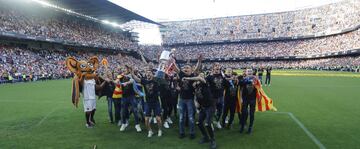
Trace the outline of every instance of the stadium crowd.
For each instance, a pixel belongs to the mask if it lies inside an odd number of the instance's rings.
[[[286,41],[259,42],[245,43],[230,43],[212,44],[172,46],[173,47],[151,46],[140,46],[138,49],[147,57],[151,59],[156,59],[156,56],[162,51],[166,49],[175,48],[177,49],[176,56],[177,54],[177,59],[185,60],[190,59],[196,59],[196,55],[193,53],[199,53],[203,55],[207,59],[225,58],[244,57],[262,57],[285,56],[303,56],[319,54],[324,54],[332,52],[337,52],[356,49],[360,48],[360,29],[354,31],[342,34],[337,35],[318,38],[307,39]]]
[[[184,21],[162,22],[166,27],[162,33],[163,35],[163,42],[166,44],[187,43],[210,42],[233,41],[238,41],[244,39],[252,39],[263,38],[270,39],[280,37],[295,37],[311,35],[319,36],[335,34],[343,30],[357,26],[360,21],[360,1],[354,0],[346,0],[318,7],[285,12],[265,14],[240,16],[219,18],[204,19]]]
[[[119,63],[120,64],[125,64],[133,66],[142,67],[145,65],[142,61],[131,56],[128,56],[124,54],[102,53],[97,53],[86,51],[87,52],[69,51],[62,51],[51,49],[41,50],[37,50],[29,48],[16,47],[8,46],[0,46],[0,82],[4,83],[4,82],[31,81],[50,79],[68,78],[72,75],[66,68],[64,62],[67,57],[72,56],[78,59],[86,59],[94,55],[98,56],[101,61],[102,57],[107,59],[111,70],[116,70]],[[103,72],[104,67],[100,67],[99,72]]]
[[[136,67],[134,69],[143,68],[147,66],[143,61],[124,54],[102,53],[87,52],[69,51],[49,49],[43,50],[37,50],[29,48],[16,47],[12,46],[0,46],[0,78],[1,82],[8,82],[10,77],[12,81],[16,81],[39,80],[46,79],[69,78],[71,75],[69,71],[65,68],[64,63],[66,57],[73,56],[78,59],[85,59],[93,55],[97,55],[99,59],[106,58],[109,62],[110,70],[116,70],[119,64],[125,64]],[[354,72],[359,70],[360,62],[360,56],[355,57],[331,58],[294,61],[265,61],[255,62],[251,61],[245,62],[220,62],[225,67],[238,68],[261,67],[271,66],[271,67],[279,69],[303,69],[326,70],[348,71],[352,71]],[[204,63],[205,68],[209,68],[214,63]],[[99,72],[103,72],[104,67],[100,67]],[[158,55],[157,53],[152,55]]]
[[[308,60],[288,61],[290,60],[284,61],[257,61],[235,62],[221,62],[222,65],[227,68],[242,68],[240,69],[249,68],[258,68],[262,67],[264,68],[269,66],[275,69],[298,69],[319,70],[344,71],[356,72],[360,72],[360,56],[357,56],[353,57],[332,58],[314,59]],[[213,63],[206,63],[205,61],[204,65],[205,67],[210,68]]]
[[[58,39],[69,43],[73,43],[93,47],[111,48],[120,49],[133,49],[136,43],[131,42],[128,34],[119,29],[108,26],[92,21],[81,18],[39,6],[33,4],[34,9],[27,9],[21,7],[17,9],[12,5],[7,5],[5,2],[0,4],[0,32],[21,34],[33,37],[41,37],[49,39]]]

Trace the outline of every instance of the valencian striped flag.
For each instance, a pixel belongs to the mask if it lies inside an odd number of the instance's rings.
[[[277,110],[273,105],[273,100],[267,96],[263,89],[262,89],[260,81],[257,78],[256,81],[254,84],[255,88],[257,89],[256,100],[257,104],[256,102],[256,111],[262,111],[260,112],[272,110],[273,111],[277,111]]]

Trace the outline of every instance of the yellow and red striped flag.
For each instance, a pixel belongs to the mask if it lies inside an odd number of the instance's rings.
[[[273,111],[277,111],[276,107],[273,106],[273,100],[267,96],[263,89],[262,89],[260,81],[257,78],[256,81],[254,85],[257,90],[256,99],[256,111],[262,111],[260,112],[272,110]]]

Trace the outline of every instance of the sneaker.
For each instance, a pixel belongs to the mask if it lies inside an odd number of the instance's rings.
[[[166,121],[170,124],[173,124],[173,122],[169,116]]]
[[[158,130],[158,137],[161,137],[162,135],[162,131],[160,130]]]
[[[252,127],[249,127],[247,133],[247,134],[251,134],[252,130]]]
[[[137,132],[141,132],[142,131],[141,128],[139,124],[135,125],[135,127]]]
[[[179,137],[181,139],[185,138],[185,134],[180,134]]]
[[[90,121],[90,124],[93,126],[95,126],[96,123],[92,121]]]
[[[167,128],[168,130],[169,126],[169,125],[167,121],[164,123],[164,128]]]
[[[228,129],[233,129],[233,124],[228,124]]]
[[[149,132],[148,130],[148,136],[146,137],[150,137],[149,138],[153,136],[154,133],[150,130]]]
[[[89,124],[84,125],[87,127],[85,128],[93,128],[93,125]]]
[[[211,141],[207,138],[203,137],[199,142],[199,144],[209,143],[207,142]]]
[[[195,134],[190,134],[190,138],[191,140],[195,139]]]
[[[217,148],[217,144],[216,144],[215,140],[212,140],[210,143],[210,149],[216,149]]]
[[[121,124],[120,131],[123,132],[125,130],[128,125],[127,124],[123,124],[122,126]]]
[[[154,125],[155,124],[157,124],[157,122],[156,118],[153,118]]]
[[[244,126],[241,126],[240,131],[240,133],[243,133],[244,129]]]
[[[118,121],[117,126],[121,127],[122,124],[121,121]]]
[[[221,125],[220,122],[217,122],[216,125],[217,128],[220,129],[223,127]]]
[[[229,120],[229,117],[226,117],[225,122],[225,124],[228,124]]]

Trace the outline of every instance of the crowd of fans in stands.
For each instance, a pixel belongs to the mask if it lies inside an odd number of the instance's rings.
[[[136,69],[146,68],[147,64],[141,60],[133,57],[122,54],[104,53],[83,52],[75,51],[54,50],[52,49],[40,50],[25,48],[4,46],[0,46],[0,82],[8,82],[11,77],[11,82],[18,81],[39,80],[48,79],[69,78],[71,74],[65,66],[64,62],[67,57],[72,56],[80,60],[80,59],[85,60],[95,55],[99,57],[99,60],[106,58],[109,63],[109,69],[115,71],[122,65],[127,65],[132,66]],[[302,69],[325,70],[348,71],[358,72],[360,64],[360,56],[354,57],[332,58],[295,61],[265,61],[255,62],[251,61],[243,62],[222,62],[221,64],[224,68],[229,67],[236,68],[265,67],[270,66],[277,69]],[[204,69],[210,68],[213,63],[204,63]],[[100,67],[98,71],[101,72],[105,72],[104,67]]]
[[[63,13],[39,6],[34,4],[31,8],[34,9],[28,9],[18,6],[8,5],[4,2],[0,4],[0,32],[21,34],[33,37],[41,37],[49,39],[58,39],[69,43],[73,43],[92,47],[97,46],[97,47],[121,49],[133,49],[136,45],[136,43],[131,42],[128,34],[118,29],[95,22]],[[19,7],[21,8],[13,8],[15,7]]]
[[[38,9],[15,9],[13,5],[0,5],[0,33],[13,33],[35,37],[61,40],[69,43],[73,43],[91,47],[101,46],[106,48],[125,49],[137,49],[140,54],[151,60],[157,60],[161,51],[176,48],[176,60],[183,60],[196,59],[200,53],[206,59],[245,57],[303,56],[351,50],[360,48],[360,29],[341,34],[316,38],[285,41],[234,43],[202,44],[192,45],[177,45],[165,47],[161,46],[142,46],[130,41],[127,33],[95,22],[38,6],[32,6]],[[295,11],[269,14],[185,21],[173,22],[165,22],[168,28],[163,34],[164,43],[169,44],[211,41],[237,41],[242,39],[259,38],[293,37],[307,35],[327,35],[353,26],[360,21],[360,1],[350,0],[345,0],[339,3],[326,5],[321,7]],[[72,56],[76,58],[85,60],[94,55],[98,56],[100,60],[105,57],[109,62],[110,70],[116,71],[122,65],[128,65],[138,69],[146,67],[146,63],[141,60],[124,54],[109,52],[96,53],[87,51],[74,51],[54,49],[34,49],[21,46],[6,46],[0,44],[0,83],[22,81],[67,78],[71,77],[71,73],[66,68],[64,62],[67,57]],[[269,66],[280,69],[306,69],[348,71],[359,72],[360,56],[352,57],[318,59],[290,61],[261,61],[233,62],[222,62],[221,66],[234,68],[265,67]],[[204,63],[206,69],[211,67],[212,63]],[[100,67],[98,72],[104,72],[104,67]]]
[[[360,30],[355,31],[339,35],[317,38],[300,40],[286,41],[267,42],[245,43],[239,43],[217,44],[205,45],[183,46],[176,46],[177,51],[182,51],[177,53],[181,59],[194,59],[197,57],[192,53],[202,53],[205,58],[222,58],[245,57],[262,57],[285,56],[303,56],[317,54],[325,54],[331,52],[336,52],[350,50],[360,48]]]
[[[336,58],[314,59],[309,60],[291,61],[257,61],[235,62],[223,62],[221,63],[223,67],[238,68],[236,69],[243,68],[257,68],[261,67],[265,68],[269,66],[275,69],[300,69],[321,70],[343,71],[358,72],[359,72],[360,68],[360,56],[355,56],[357,57],[348,57]],[[212,64],[213,63],[204,63],[205,68],[210,68]]]
[[[264,42],[240,43],[230,43],[214,44],[192,45],[175,46],[171,47],[153,46],[140,46],[138,50],[145,54],[144,55],[150,59],[156,59],[160,52],[164,50],[170,50],[170,48],[176,48],[177,50],[176,54],[178,59],[184,60],[191,59],[196,59],[196,55],[193,53],[199,53],[203,55],[207,59],[225,58],[244,57],[263,57],[286,56],[305,56],[317,54],[326,54],[332,52],[337,52],[351,50],[360,48],[360,29],[354,31],[342,34],[337,35],[318,38],[306,39],[301,40],[283,41]]]
[[[109,63],[109,70],[116,70],[119,65],[126,65],[135,66],[139,68],[144,67],[145,63],[140,60],[133,57],[121,54],[103,53],[83,52],[65,51],[61,51],[50,49],[42,50],[38,50],[26,48],[15,47],[1,46],[0,49],[0,81],[3,82],[11,80],[14,81],[37,80],[67,78],[71,76],[71,74],[65,66],[64,62],[67,57],[72,56],[79,60],[86,60],[92,56],[96,55],[99,59],[106,58]],[[98,72],[104,72],[105,67],[100,67]]]
[[[360,1],[354,0],[346,0],[339,2],[318,7],[286,12],[266,14],[218,18],[216,18],[184,21],[166,22],[161,23],[167,27],[162,33],[163,35],[163,41],[165,44],[188,43],[208,42],[231,41],[237,41],[245,39],[251,39],[264,38],[268,39],[280,37],[294,37],[310,35],[320,36],[325,35],[334,34],[346,29],[359,25],[360,19]]]

